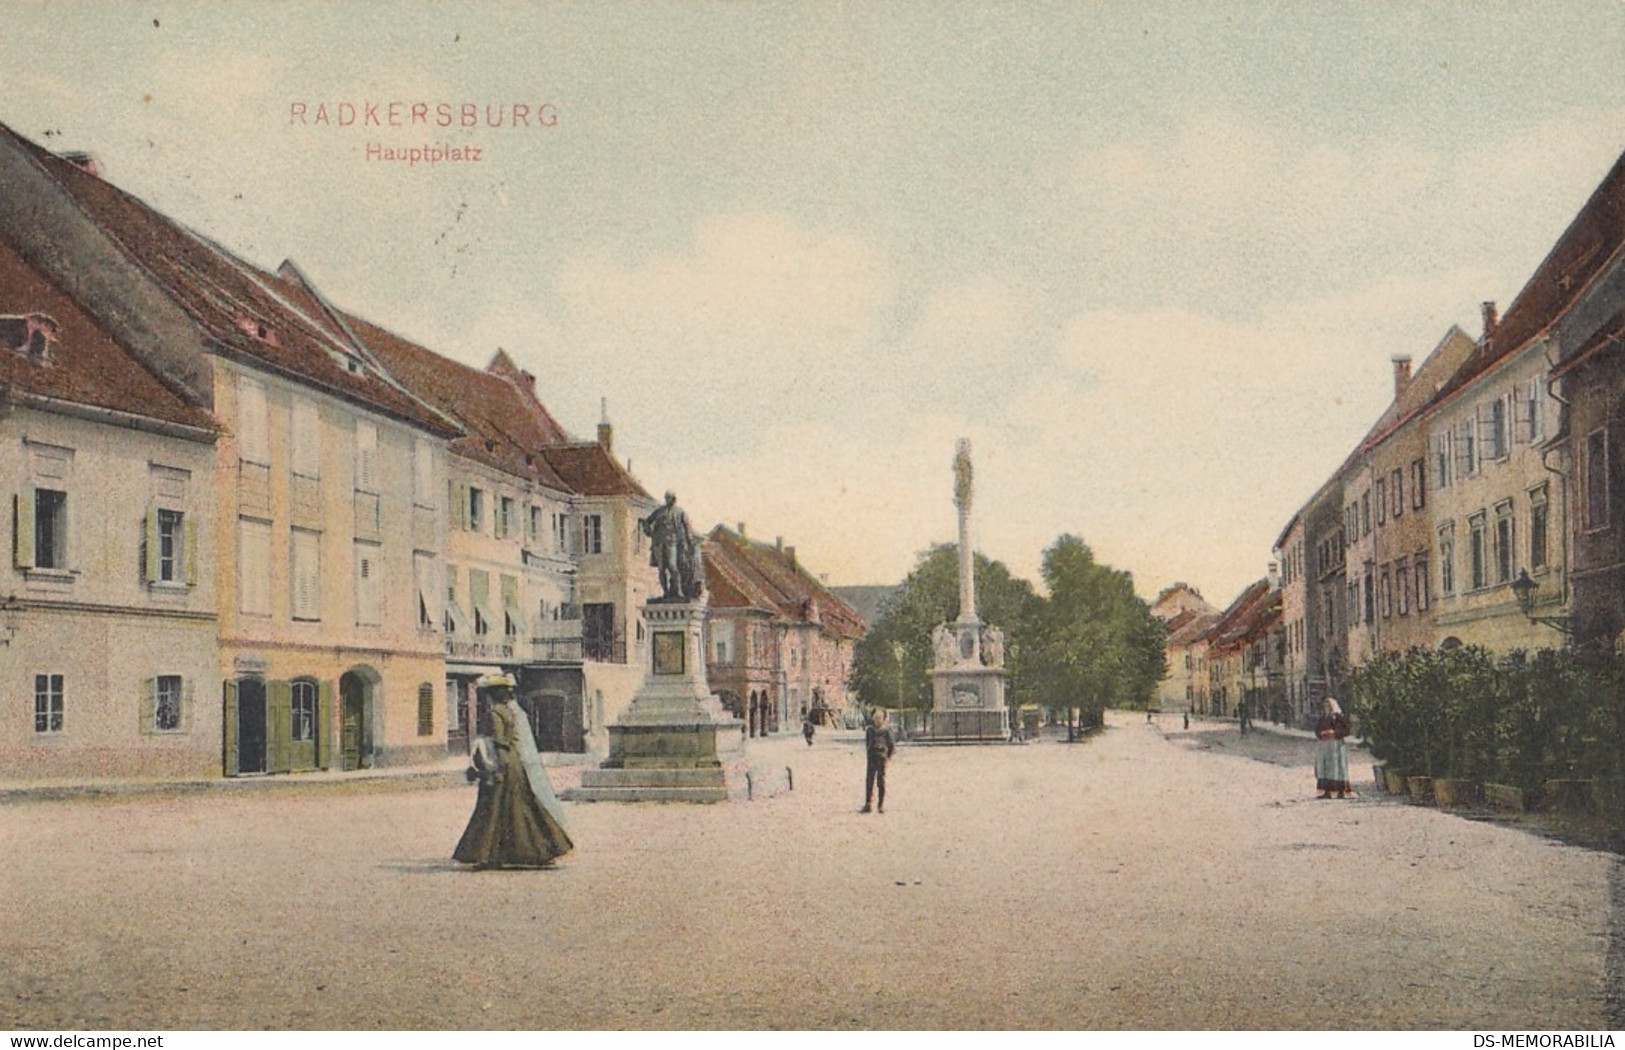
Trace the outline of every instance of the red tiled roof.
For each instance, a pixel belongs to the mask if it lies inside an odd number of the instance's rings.
[[[294,304],[285,287],[206,238],[185,229],[103,179],[42,148],[0,125],[0,133],[12,136],[69,195],[81,210],[176,302],[221,351],[449,437],[457,429],[433,410],[364,366],[352,371],[346,359],[356,353]]]
[[[545,446],[541,451],[557,475],[575,492],[583,495],[602,496],[626,495],[647,500],[651,497],[614,457],[595,441]]]
[[[1542,334],[1581,296],[1590,282],[1625,243],[1625,153],[1623,152],[1492,330],[1490,343],[1461,368],[1434,400],[1439,402]]]
[[[1214,613],[1201,613],[1184,626],[1168,633],[1165,644],[1168,647],[1177,647],[1188,646],[1204,638],[1219,621],[1222,614]]]
[[[1261,605],[1272,592],[1269,580],[1265,577],[1246,587],[1226,609],[1207,633],[1208,640],[1215,646],[1226,647],[1233,645],[1241,639],[1255,606]]]
[[[758,608],[790,620],[809,623],[815,607],[818,621],[831,632],[845,638],[860,638],[867,630],[861,617],[792,558],[789,550],[750,541],[719,524],[705,539],[703,547],[708,588],[715,573],[724,586],[711,588],[710,602],[716,607]]]
[[[58,336],[45,363],[32,362],[25,354],[0,347],[0,387],[81,405],[116,411],[215,432],[219,429],[213,417],[203,409],[189,404],[163,384],[65,293],[6,244],[0,243],[0,315],[45,314],[58,324]]]
[[[344,313],[345,322],[388,372],[400,380],[412,393],[462,425],[466,433],[449,444],[452,452],[520,477],[528,477],[545,486],[563,491],[571,489],[545,456],[543,447],[567,440],[567,436],[529,392],[507,377],[489,369],[482,371],[451,360],[358,317]]]

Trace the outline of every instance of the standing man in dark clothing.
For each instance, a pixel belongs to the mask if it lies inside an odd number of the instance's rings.
[[[878,811],[883,813],[886,792],[885,779],[887,762],[895,750],[895,738],[886,710],[878,709],[865,733],[867,760],[865,802],[860,812],[868,814],[878,785]]]

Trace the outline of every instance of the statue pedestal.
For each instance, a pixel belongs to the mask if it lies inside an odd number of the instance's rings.
[[[651,664],[626,713],[608,728],[609,754],[599,769],[583,771],[582,787],[566,795],[573,800],[602,801],[724,801],[743,760],[745,724],[727,713],[709,690],[705,674],[703,627],[707,608],[701,603],[653,601],[645,604],[642,611],[650,629]]]
[[[924,742],[938,744],[1007,742],[1010,734],[1008,709],[1006,703],[1006,673],[1002,666],[982,665],[982,638],[980,621],[966,618],[953,625],[954,644],[951,650],[945,645],[939,649],[938,665],[932,670],[933,704],[929,730]]]

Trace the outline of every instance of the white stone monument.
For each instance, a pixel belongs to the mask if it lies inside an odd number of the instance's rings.
[[[941,743],[969,743],[1002,742],[1009,738],[1003,634],[997,627],[985,626],[977,615],[974,580],[974,558],[970,532],[970,515],[973,493],[973,472],[968,439],[959,439],[953,466],[955,476],[954,501],[958,511],[960,613],[952,624],[941,624],[934,633],[933,704],[929,741]]]

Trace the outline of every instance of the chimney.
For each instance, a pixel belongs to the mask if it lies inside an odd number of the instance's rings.
[[[1279,563],[1274,561],[1268,562],[1267,575],[1269,585],[1271,589],[1278,589],[1280,585],[1280,578]]]
[[[1497,315],[1496,304],[1492,301],[1486,301],[1481,304],[1482,326],[1481,346],[1487,348],[1491,346],[1493,335],[1497,326]]]
[[[535,375],[525,370],[521,370],[519,374],[522,379],[526,382],[530,391],[534,394],[535,388]]]
[[[746,526],[744,522],[738,522],[736,526],[736,530],[741,540],[746,540],[747,538]]]
[[[783,552],[784,547],[782,534],[776,537],[775,544],[776,551]]]
[[[597,429],[597,437],[598,443],[606,453],[613,454],[613,429],[607,417],[607,398],[601,398],[601,419]]]
[[[1396,354],[1391,357],[1393,369],[1394,391],[1394,397],[1397,402],[1404,394],[1412,380],[1412,359],[1410,355]]]
[[[783,548],[792,569],[797,568],[796,557],[796,548],[793,546]]]

